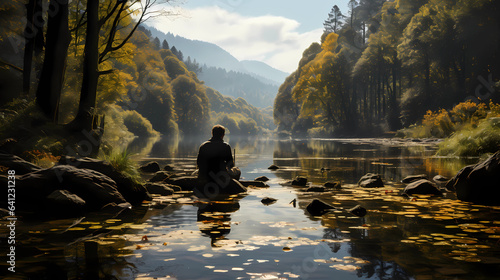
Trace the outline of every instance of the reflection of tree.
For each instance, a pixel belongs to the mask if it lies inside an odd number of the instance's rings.
[[[339,141],[327,140],[276,141],[274,155],[274,164],[293,168],[292,172],[277,172],[276,175],[285,179],[291,179],[298,175],[307,176],[310,181],[320,184],[329,181],[339,181],[350,184],[355,183],[366,173],[374,173],[381,174],[385,182],[391,181],[398,182],[408,175],[427,174],[431,177],[437,174],[450,176],[458,170],[454,164],[455,170],[450,170],[446,160],[431,157],[434,152],[434,148],[423,145],[393,145],[383,144],[371,140],[352,139]]]

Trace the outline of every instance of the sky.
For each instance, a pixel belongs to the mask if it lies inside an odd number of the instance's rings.
[[[239,0],[176,0],[171,9],[175,9],[180,15],[153,19],[147,23],[165,33],[169,32],[187,38],[215,43],[240,60],[255,60],[262,61],[280,70],[290,73],[295,71],[304,50],[313,42],[319,42],[323,31],[323,23],[334,5],[338,5],[344,14],[348,12],[347,4],[348,0]]]

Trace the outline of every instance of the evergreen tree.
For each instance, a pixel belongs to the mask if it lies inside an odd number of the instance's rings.
[[[166,49],[164,50],[170,49],[169,46],[168,42],[164,39],[162,43],[162,49]]]
[[[324,21],[324,33],[328,33],[337,32],[337,28],[339,28],[342,24],[342,18],[344,18],[344,16],[341,11],[337,5],[334,5],[331,11],[328,15],[328,19]]]

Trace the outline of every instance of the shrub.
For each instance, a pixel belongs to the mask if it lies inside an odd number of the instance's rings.
[[[439,146],[438,155],[451,155],[463,157],[474,156],[479,156],[486,153],[494,153],[500,149],[500,118],[491,118],[484,120],[483,119],[475,129],[469,126],[456,133],[444,141]]]
[[[133,159],[131,154],[126,150],[120,151],[112,150],[107,153],[100,155],[100,158],[110,163],[117,171],[121,173],[125,176],[133,180],[139,184],[142,179],[138,170],[138,163]]]
[[[125,111],[123,118],[124,123],[128,130],[137,136],[142,137],[150,138],[151,137],[156,137],[160,134],[154,130],[149,120],[145,118],[136,111]]]

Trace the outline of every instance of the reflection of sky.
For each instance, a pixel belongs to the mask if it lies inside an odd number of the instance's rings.
[[[380,238],[399,239],[401,231],[373,231],[349,229],[352,225],[361,226],[366,223],[395,225],[395,219],[376,215],[361,219],[337,219],[329,220],[311,219],[303,210],[313,196],[292,187],[279,184],[298,175],[305,175],[317,183],[329,177],[319,170],[325,166],[331,174],[331,179],[338,175],[353,183],[367,172],[378,172],[384,174],[397,173],[399,178],[405,173],[422,171],[423,157],[429,157],[433,150],[402,147],[378,146],[365,143],[358,144],[329,141],[256,141],[236,139],[228,139],[237,152],[237,165],[241,168],[243,177],[250,179],[264,175],[270,179],[268,189],[249,189],[248,194],[239,200],[239,209],[229,214],[230,231],[219,244],[221,248],[211,247],[211,237],[201,233],[196,206],[186,205],[179,210],[150,218],[155,226],[138,235],[159,236],[158,243],[163,243],[162,237],[177,231],[183,231],[185,240],[168,240],[168,252],[162,254],[154,250],[140,250],[141,258],[131,260],[139,271],[150,277],[170,275],[183,279],[234,279],[238,277],[249,279],[248,273],[281,273],[280,277],[289,277],[283,272],[291,272],[310,279],[363,279],[372,275],[372,271],[385,267],[383,273],[396,274],[403,279],[409,278],[400,266],[390,263],[385,263],[376,258],[380,255]],[[180,143],[174,161],[181,165],[192,165],[196,155],[198,141]],[[356,272],[348,272],[336,269],[331,265],[349,265],[345,262],[352,254],[361,259],[368,259],[373,263]],[[279,199],[275,204],[264,206],[261,201],[265,196]],[[274,163],[283,168],[277,171],[271,171],[266,168]],[[354,244],[348,241],[332,242],[327,240],[342,240],[353,237],[357,240]],[[298,207],[294,208],[289,202],[298,197]],[[283,251],[284,246],[291,246],[292,252]],[[331,261],[332,257],[341,261],[325,263],[320,260]],[[351,231],[352,235],[342,233],[340,229]],[[163,163],[169,163],[169,159],[165,158]],[[162,261],[171,258],[175,260]],[[419,170],[413,169],[420,166]]]

